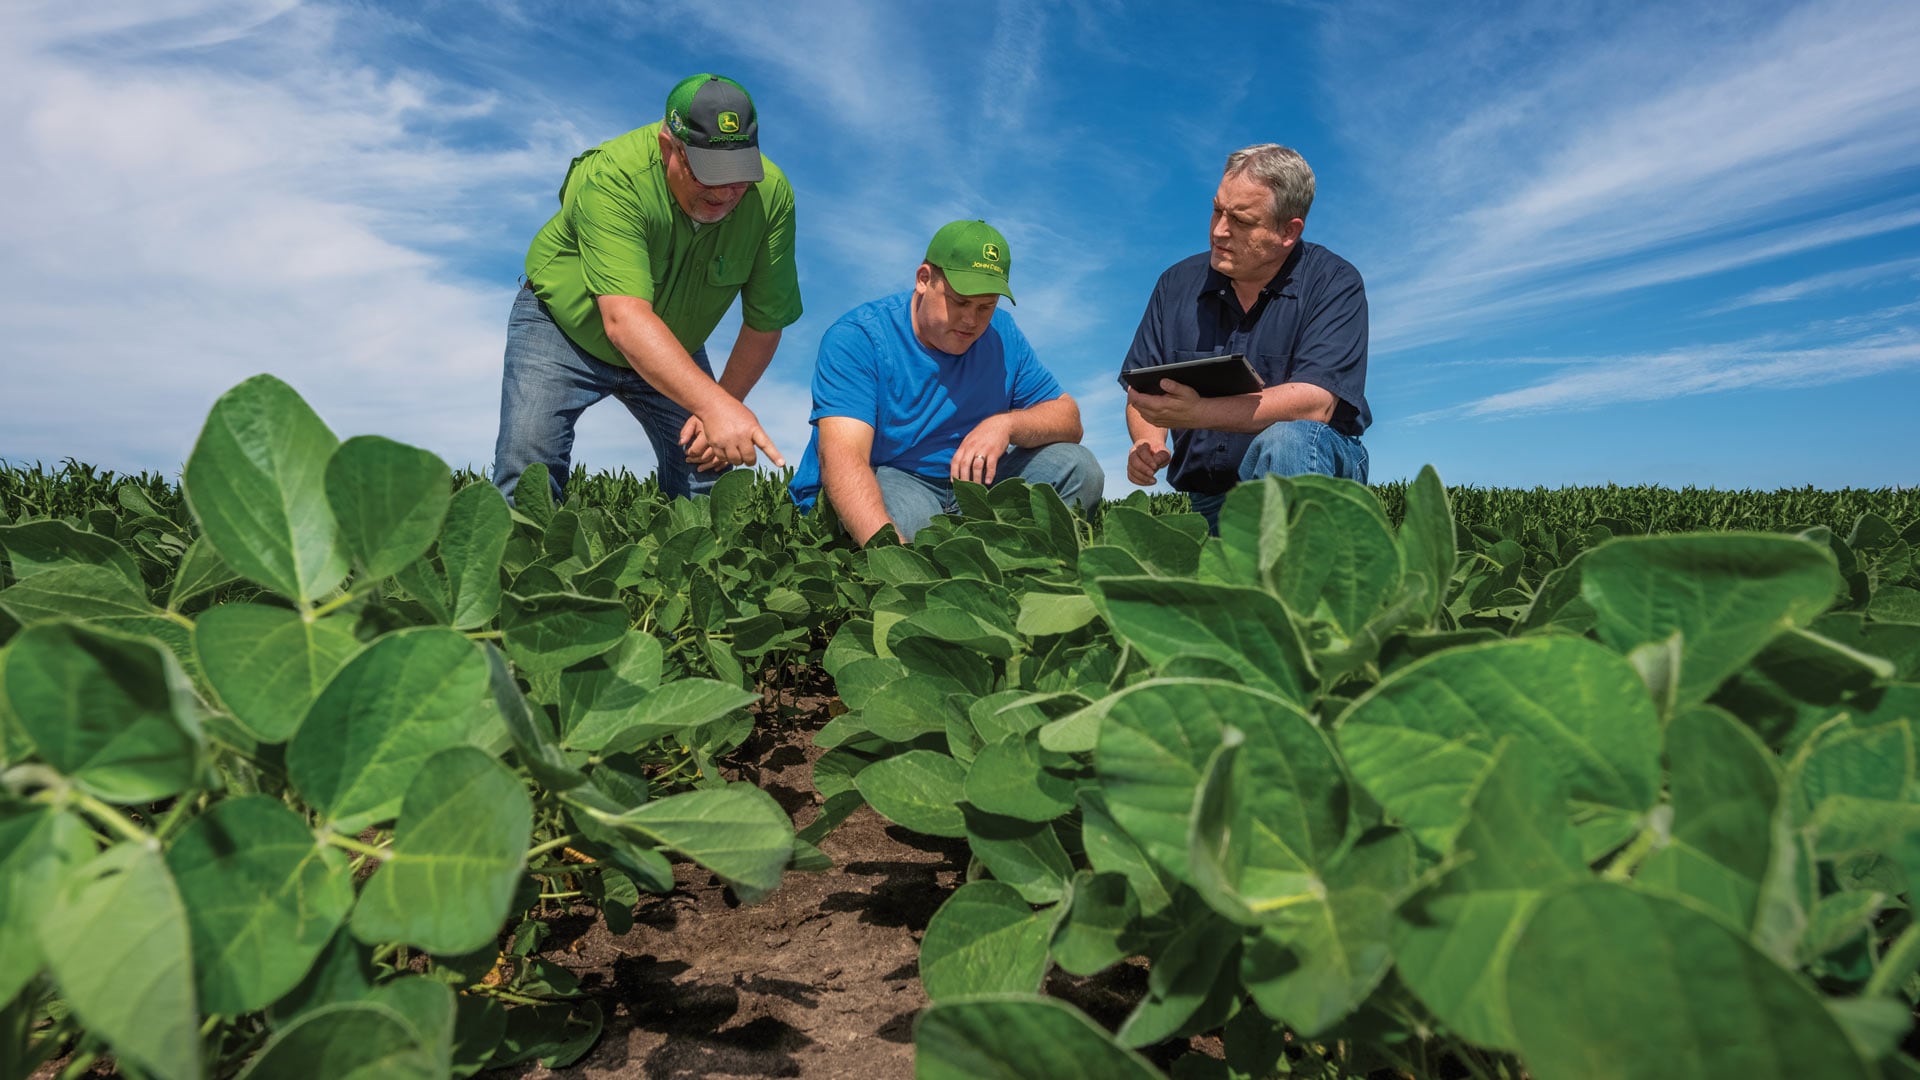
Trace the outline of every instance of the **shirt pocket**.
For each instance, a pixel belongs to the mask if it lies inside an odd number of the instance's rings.
[[[745,284],[752,271],[751,252],[720,252],[708,259],[707,278],[709,285],[717,287],[738,288]]]

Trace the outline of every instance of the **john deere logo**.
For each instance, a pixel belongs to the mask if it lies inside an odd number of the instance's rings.
[[[740,119],[737,113],[730,111],[723,111],[718,114],[718,126],[720,131],[724,133],[737,133],[740,129]]]
[[[983,258],[990,262],[999,263],[1001,256],[998,245],[991,243],[985,243],[982,250]]]

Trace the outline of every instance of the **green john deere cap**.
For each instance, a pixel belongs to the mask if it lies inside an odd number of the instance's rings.
[[[673,88],[666,102],[665,123],[669,131],[683,142],[694,177],[703,185],[714,186],[764,180],[764,171],[758,147],[757,117],[751,97],[737,82],[722,76],[702,73],[683,80]]]
[[[962,295],[1001,294],[1014,303],[1009,284],[1011,259],[1009,246],[1002,234],[982,220],[959,220],[945,225],[934,236],[926,252],[925,260],[942,270],[954,291]]]

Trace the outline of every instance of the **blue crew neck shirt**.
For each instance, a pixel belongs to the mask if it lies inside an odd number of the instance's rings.
[[[1348,261],[1318,245],[1302,241],[1249,310],[1243,309],[1228,278],[1211,267],[1207,252],[1185,259],[1166,270],[1156,284],[1123,365],[1123,371],[1224,354],[1243,353],[1268,386],[1302,381],[1324,388],[1338,399],[1330,427],[1356,438],[1369,426],[1372,417],[1364,395],[1368,344],[1368,312],[1362,277]],[[1172,432],[1168,484],[1184,493],[1219,494],[1231,489],[1238,480],[1238,467],[1252,443],[1254,434],[1195,429]]]
[[[988,416],[1033,406],[1063,396],[1064,390],[1042,365],[1007,311],[996,310],[985,333],[962,355],[949,354],[924,346],[914,334],[911,323],[911,290],[858,306],[835,322],[822,337],[812,382],[812,438],[789,488],[791,497],[803,510],[812,508],[821,486],[818,421],[824,417],[848,417],[869,424],[876,431],[870,462],[936,480],[948,479],[953,452],[968,433]]]

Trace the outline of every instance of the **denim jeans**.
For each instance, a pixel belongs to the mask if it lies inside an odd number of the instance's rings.
[[[570,469],[576,422],[585,409],[612,395],[641,423],[656,453],[660,488],[669,498],[706,493],[720,472],[697,472],[685,462],[685,452],[676,441],[689,413],[628,367],[616,367],[599,360],[567,338],[529,286],[521,288],[510,314],[504,363],[500,419],[492,480],[510,502],[523,470],[537,461],[547,464],[553,496],[561,500]],[[703,348],[691,354],[696,365],[711,377],[711,368]]]
[[[1046,484],[1054,488],[1065,502],[1089,512],[1102,498],[1105,474],[1092,453],[1078,443],[1055,443],[1036,448],[1015,448],[1003,456],[995,472],[995,483],[1017,476],[1032,484]],[[937,514],[959,514],[949,479],[937,480],[885,466],[875,468],[885,507],[902,539],[909,540]]]
[[[1240,463],[1238,474],[1240,481],[1252,481],[1266,475],[1286,476],[1316,474],[1367,482],[1369,462],[1368,454],[1358,437],[1346,435],[1319,421],[1297,420],[1276,422],[1257,435]],[[1211,494],[1188,493],[1192,508],[1204,516],[1212,532],[1218,532],[1218,515],[1227,493]]]

